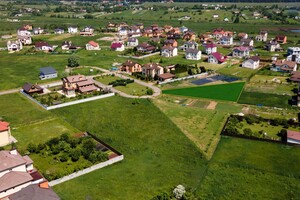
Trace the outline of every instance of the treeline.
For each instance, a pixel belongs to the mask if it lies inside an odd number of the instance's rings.
[[[256,3],[275,3],[281,2],[279,3],[290,2],[299,2],[299,0],[264,0],[263,2],[260,0],[174,0],[174,2],[192,2],[196,3],[203,2],[214,2],[212,3],[220,2],[227,3],[234,2],[239,3],[243,2]],[[141,2],[161,2],[161,0],[150,0],[152,1],[146,0],[141,0]]]

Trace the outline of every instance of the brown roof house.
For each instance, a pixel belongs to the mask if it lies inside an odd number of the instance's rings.
[[[175,75],[171,73],[166,73],[158,75],[158,80],[161,81],[167,81],[172,79],[175,78]]]
[[[281,60],[277,60],[272,63],[274,65],[270,68],[272,71],[283,72],[290,73],[297,70],[297,66],[296,62],[292,61]]]
[[[287,43],[287,36],[281,35],[279,35],[275,37],[275,41],[276,41],[281,44],[283,44]]]
[[[30,95],[35,94],[35,93],[39,94],[43,93],[43,88],[36,84],[32,84],[27,82],[27,83],[24,84],[22,88],[24,90],[22,91]]]
[[[184,32],[183,39],[187,41],[194,40],[196,39],[196,36],[194,32],[187,31],[185,34]]]
[[[42,177],[38,177],[34,175],[36,171],[33,167],[33,161],[27,156],[22,156],[16,151],[18,150],[14,150],[8,151],[4,150],[0,152],[0,199],[7,199],[11,195],[32,184],[41,182],[46,180]]]
[[[149,63],[142,66],[142,74],[148,77],[155,78],[153,77],[158,76],[164,73],[164,70],[162,66],[161,66],[157,63]]]
[[[100,47],[98,43],[93,41],[89,41],[86,45],[86,50],[100,50]]]
[[[128,73],[141,72],[142,72],[142,66],[140,64],[130,60],[127,60],[127,61],[123,63],[121,67],[121,71],[124,71]]]
[[[147,43],[144,43],[140,44],[136,47],[138,52],[147,53],[153,53],[155,51],[156,47],[151,45]]]
[[[291,81],[300,83],[300,72],[296,71],[292,72],[292,74],[290,78]]]
[[[0,121],[0,147],[5,146],[12,143],[13,139],[11,135],[9,123],[4,121]]]
[[[254,38],[258,41],[266,42],[267,40],[268,35],[267,31],[260,31],[259,35],[258,35]]]
[[[87,79],[84,75],[73,75],[75,76],[71,76],[62,78],[63,86],[63,91],[64,91],[66,96],[68,97],[72,97],[76,96],[76,92],[85,93],[89,93],[94,91],[98,91],[100,90],[91,79]]]

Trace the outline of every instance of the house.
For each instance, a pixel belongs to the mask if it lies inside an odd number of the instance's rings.
[[[153,31],[151,27],[147,27],[143,30],[142,35],[144,37],[153,37]]]
[[[266,42],[267,40],[268,35],[267,31],[260,31],[259,35],[256,36],[256,40],[259,41]]]
[[[277,61],[273,61],[272,65],[274,65],[270,68],[272,71],[285,72],[290,73],[297,70],[297,66],[296,62],[292,61],[280,60],[275,60]]]
[[[254,57],[250,57],[250,58],[245,60],[244,62],[243,60],[242,67],[252,69],[257,69],[259,67],[260,59],[258,56],[252,56]]]
[[[43,34],[44,33],[44,29],[43,29],[39,27],[33,29],[33,34],[36,35]]]
[[[153,53],[156,49],[156,47],[151,45],[147,43],[141,43],[143,44],[139,44],[137,47],[137,51],[139,52],[146,53]]]
[[[23,28],[30,31],[31,30],[33,29],[33,26],[29,24],[25,24],[27,25],[23,25]]]
[[[166,32],[166,33],[172,30],[173,28],[173,27],[169,25],[165,25],[164,28],[164,32]]]
[[[123,28],[124,29],[120,29],[118,32],[119,36],[123,37],[121,36],[127,36],[128,32],[127,29]]]
[[[291,55],[287,56],[287,59],[285,60],[290,61],[294,61],[298,64],[300,64],[300,55]]]
[[[232,56],[234,57],[238,57],[240,58],[249,56],[250,52],[250,51],[249,47],[241,46],[233,48]]]
[[[78,28],[76,27],[71,26],[69,27],[68,28],[68,33],[73,34],[74,34],[78,32]]]
[[[183,34],[187,32],[188,32],[189,29],[187,27],[183,26],[179,28],[180,33]]]
[[[188,31],[184,33],[183,38],[183,39],[187,41],[194,40],[196,39],[196,36],[194,32]]]
[[[233,37],[231,36],[224,36],[220,38],[220,44],[225,45],[232,45],[233,43]]]
[[[142,66],[140,64],[130,60],[127,60],[127,61],[123,63],[121,67],[121,71],[124,71],[128,73],[142,72]]]
[[[254,11],[252,15],[254,17],[259,17],[261,14],[259,12],[255,11]]]
[[[149,63],[142,66],[142,74],[148,77],[155,78],[153,77],[158,76],[164,73],[164,70],[162,66],[161,66],[157,63]]]
[[[159,28],[161,27],[158,28],[153,30],[153,37],[161,37],[162,38],[166,36],[162,33],[164,33],[163,28]]]
[[[85,28],[80,31],[80,35],[85,36],[92,36],[94,33],[94,28],[90,27],[91,26],[86,26]]]
[[[172,79],[175,78],[175,75],[171,73],[166,73],[158,75],[158,80],[161,81],[167,81]]]
[[[52,200],[60,200],[60,197],[52,190],[47,181],[45,181],[40,183],[34,184],[32,184],[22,189],[18,192],[15,193],[10,196],[9,195],[9,200]]]
[[[218,29],[214,29],[212,33],[213,37],[218,40],[222,37],[225,36],[225,32],[223,28],[216,28]]]
[[[140,37],[142,34],[140,28],[137,26],[130,26],[128,29],[128,35],[132,37]]]
[[[216,19],[220,17],[219,16],[218,14],[214,14],[213,13],[212,18]]]
[[[287,36],[281,35],[277,35],[279,36],[276,36],[274,40],[281,44],[283,44],[287,43]]]
[[[229,22],[229,20],[226,16],[223,21],[225,22]]]
[[[209,54],[217,52],[217,46],[214,44],[206,44],[205,47],[205,51],[208,56]]]
[[[55,34],[63,34],[64,33],[64,29],[60,28],[56,28],[54,31]]]
[[[39,76],[41,80],[49,79],[54,78],[55,78],[59,75],[57,75],[57,71],[52,67],[48,66],[50,67],[46,67],[40,68],[40,74]]]
[[[254,42],[253,39],[248,38],[246,39],[241,39],[240,42],[241,47],[242,46],[246,46],[253,47],[254,46]]]
[[[22,48],[23,50],[23,47],[22,42],[18,40],[16,41],[10,41],[10,39],[7,43],[7,49],[9,52],[20,51]]]
[[[75,76],[71,76],[62,78],[63,86],[63,90],[66,96],[68,97],[72,97],[76,96],[76,92],[85,93],[90,93],[95,91],[99,91],[100,89],[97,87],[96,86],[92,79],[88,79],[83,75],[73,75]]]
[[[31,32],[24,28],[21,28],[17,30],[17,35],[20,36],[31,36]]]
[[[188,49],[198,49],[198,45],[199,47],[198,43],[197,43],[194,41],[187,41],[189,42],[185,42],[183,46],[183,51],[186,51]]]
[[[266,50],[271,51],[269,52],[282,51],[282,47],[281,49],[280,45],[277,41],[273,40],[269,41],[265,46]]]
[[[167,46],[163,46],[161,50],[161,56],[166,57],[173,57],[178,55],[178,51],[177,47]]]
[[[12,143],[12,139],[9,123],[4,121],[0,121],[0,147],[5,146]]]
[[[211,63],[219,64],[225,62],[227,58],[227,57],[222,55],[221,53],[215,52],[216,53],[211,53],[208,57],[208,62]]]
[[[109,31],[116,32],[118,31],[118,26],[119,28],[118,24],[109,22],[107,26],[106,25],[106,29]]]
[[[177,41],[173,39],[168,39],[164,41],[164,45],[166,46],[177,47],[178,45]]]
[[[27,83],[24,84],[22,88],[24,93],[30,94],[28,95],[37,94],[35,93],[39,94],[43,93],[43,88],[36,84],[32,84],[27,82]]]
[[[54,47],[53,46],[48,44],[47,42],[41,41],[40,42],[36,42],[35,45],[35,49],[39,51],[39,50],[44,51],[52,52],[54,49]]]
[[[296,71],[294,71],[290,74],[292,74],[290,78],[291,81],[295,82],[300,83],[300,72]]]
[[[205,43],[210,39],[212,38],[211,35],[207,34],[203,34],[198,37],[201,42]]]
[[[300,47],[288,47],[287,51],[287,55],[296,55],[300,56]]]
[[[78,48],[80,47],[78,47],[74,45],[73,45],[71,41],[64,41],[62,44],[62,50],[76,50]]]
[[[18,35],[17,37],[20,42],[24,45],[28,45],[32,44],[32,40],[31,36],[20,36]]]
[[[129,39],[128,37],[127,46],[130,47],[134,47],[138,46],[139,42],[137,38],[131,37]]]
[[[186,48],[185,57],[187,60],[200,60],[201,58],[201,51],[197,49],[192,49],[188,48],[187,50]]]
[[[124,51],[125,49],[125,47],[123,43],[119,42],[113,42],[111,45],[111,49],[115,51]]]
[[[248,38],[248,34],[246,33],[239,33],[238,35],[238,39],[247,39]]]
[[[86,45],[86,50],[100,50],[101,49],[98,43],[93,41],[89,41]]]
[[[300,144],[300,132],[295,131],[287,130],[287,143],[298,144]]]

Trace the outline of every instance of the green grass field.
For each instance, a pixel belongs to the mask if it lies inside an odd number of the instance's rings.
[[[249,92],[243,91],[238,101],[238,103],[244,104],[257,105],[259,104],[263,106],[275,107],[284,108],[290,108],[289,101],[292,100],[292,96],[286,95],[280,95],[267,93],[257,92]]]
[[[202,199],[298,199],[300,196],[300,174],[298,168],[298,164],[300,161],[300,148],[265,142],[254,141],[250,140],[227,137],[222,137],[215,154],[210,163],[206,176],[202,181],[200,188],[197,190],[198,196]]]
[[[204,86],[194,87],[188,88],[184,88],[168,90],[163,90],[163,94],[169,94],[182,96],[186,96],[200,98],[204,98],[218,100],[231,101],[236,102],[238,99],[243,89],[245,83],[243,82],[236,82],[238,83],[223,84]]]
[[[149,199],[161,192],[167,190],[180,183],[184,183],[193,187],[197,186],[207,163],[201,159],[201,154],[194,144],[179,130],[175,124],[148,100],[140,99],[140,103],[133,105],[134,100],[118,97],[111,98],[67,107],[52,111],[79,129],[89,131],[124,154],[125,160],[120,163],[93,172],[67,182],[55,186],[54,190],[59,194],[62,199],[84,199],[88,196],[94,199],[99,199],[99,191],[101,191],[101,198],[110,199]],[[80,190],[76,187],[80,184]]]

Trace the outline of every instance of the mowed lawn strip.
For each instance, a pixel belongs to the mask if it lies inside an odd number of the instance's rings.
[[[70,181],[54,186],[54,190],[59,194],[62,199],[85,199],[88,197],[94,199],[150,199],[159,194],[179,184],[186,184],[194,188],[198,185],[206,166],[206,162],[197,148],[177,127],[173,122],[148,100],[144,99],[140,99],[138,103],[133,104],[135,100],[115,96],[110,98],[100,100],[76,105],[54,110],[57,115],[61,116],[72,125],[83,131],[88,131],[94,134],[99,138],[124,154],[125,159],[120,163],[101,169],[79,177]],[[81,185],[79,190],[77,185]]]
[[[163,94],[170,94],[174,95],[185,96],[203,98],[218,100],[232,101],[235,102],[238,100],[241,93],[243,89],[245,83],[243,82],[236,82],[238,83],[222,84],[205,86],[186,88],[175,89],[169,90],[163,90]]]

